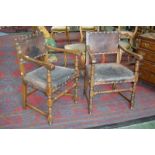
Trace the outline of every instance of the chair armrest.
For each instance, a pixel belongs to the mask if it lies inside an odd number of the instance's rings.
[[[143,58],[143,56],[130,51],[126,49],[119,45],[120,50],[121,49],[128,54],[134,57],[138,60],[141,61]]]
[[[91,63],[94,64],[96,63],[96,58],[92,51],[87,47],[87,52],[89,56]]]
[[[46,45],[47,50],[50,50],[48,49],[60,52],[62,52],[75,55],[81,55],[81,52],[78,50],[71,50],[60,48],[53,47],[48,45]]]
[[[55,67],[56,66],[50,63],[41,61],[40,61],[32,58],[28,56],[22,56],[20,57],[27,61],[33,62],[34,63],[45,67],[49,70],[53,70]]]
[[[46,56],[45,52],[44,54],[41,54],[35,57],[35,59],[39,59],[45,56]]]

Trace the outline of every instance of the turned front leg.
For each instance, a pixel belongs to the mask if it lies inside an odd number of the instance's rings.
[[[52,123],[53,118],[52,117],[52,107],[53,103],[52,98],[52,82],[51,71],[48,70],[47,73],[48,71],[47,76],[47,94],[48,100],[47,99],[48,110],[48,122],[50,126]]]

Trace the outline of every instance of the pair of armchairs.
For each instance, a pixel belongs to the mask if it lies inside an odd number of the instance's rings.
[[[55,101],[59,99],[62,95],[66,95],[69,91],[69,90],[74,89],[74,93],[73,98],[75,103],[77,103],[77,90],[79,75],[78,58],[82,53],[78,50],[74,49],[72,50],[53,47],[48,45],[44,44],[44,36],[35,34],[37,36],[27,36],[17,39],[16,47],[17,47],[19,61],[22,80],[22,88],[23,104],[24,108],[27,106],[39,112],[47,117],[49,124],[51,124],[52,120],[52,106]],[[139,55],[131,52],[125,49],[119,45],[119,36],[118,32],[87,32],[86,37],[86,52],[89,59],[89,64],[85,65],[84,88],[84,93],[88,101],[88,110],[91,115],[93,108],[93,97],[98,94],[107,93],[119,93],[126,98],[122,93],[127,91],[131,92],[131,98],[127,99],[131,104],[132,109],[134,105],[136,86],[138,79],[139,61],[143,58]],[[75,55],[75,68],[73,68],[58,66],[48,62],[48,53],[47,55],[49,49],[69,54]],[[36,107],[27,102],[27,97],[37,90],[41,91],[47,96],[47,100],[48,112],[44,112]],[[120,54],[121,50],[130,55],[135,57],[137,61],[136,60],[135,70],[134,72],[130,70],[126,67],[121,64]],[[112,63],[103,63],[99,64],[95,56],[103,54],[117,54],[116,62]],[[24,69],[24,63],[29,62],[36,63],[39,67],[36,69],[26,73]],[[113,86],[112,90],[100,91],[95,91],[94,87],[105,84],[109,84]],[[117,85],[122,83],[131,83],[131,88],[117,88]],[[30,92],[26,91],[28,86],[32,87],[34,89]],[[66,85],[71,81],[72,81],[72,85]]]

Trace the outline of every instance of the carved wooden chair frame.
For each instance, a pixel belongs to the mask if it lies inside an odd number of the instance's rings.
[[[58,100],[61,96],[66,95],[67,95],[70,90],[74,89],[74,93],[72,96],[74,100],[75,103],[77,103],[77,91],[79,74],[78,63],[78,57],[80,54],[81,53],[77,50],[67,50],[60,48],[56,48],[49,46],[43,45],[43,47],[41,47],[41,50],[43,50],[43,53],[38,56],[34,57],[33,58],[27,55],[26,55],[21,46],[21,45],[30,40],[39,37],[43,37],[42,34],[32,34],[34,35],[26,36],[19,36],[15,38],[16,42],[17,56],[19,60],[20,74],[21,74],[22,82],[22,93],[23,107],[26,108],[27,106],[43,115],[47,117],[48,123],[51,124],[53,120],[52,111],[52,107],[54,102]],[[37,91],[41,91],[37,88],[32,86],[33,90],[29,92],[28,91],[28,82],[24,80],[24,76],[26,75],[24,62],[30,62],[36,64],[36,65],[45,67],[47,70],[47,76],[46,74],[47,79],[47,83],[45,91],[43,93],[47,96],[47,100],[48,112],[45,112],[36,107],[31,104],[27,102],[27,97]],[[55,68],[55,65],[51,63],[48,62],[48,53],[49,49],[52,50],[73,55],[75,55],[75,61],[74,76],[65,83],[66,88],[58,93],[55,92],[57,92],[58,91],[54,89],[52,83],[52,72]],[[66,85],[69,81],[73,81],[73,83],[71,86],[67,86]],[[43,42],[39,42],[39,44],[43,44]],[[28,50],[29,50],[29,48],[25,49]],[[56,93],[56,95],[54,95],[55,93]],[[39,45],[34,45],[37,46]]]
[[[139,70],[139,64],[142,59],[142,56],[132,52],[122,47],[118,44],[118,50],[114,52],[109,52],[106,54],[112,54],[116,52],[117,56],[117,58],[116,63],[120,64],[121,63],[121,59],[122,51],[127,54],[134,57],[136,60],[136,62],[134,70],[134,77],[132,80],[118,81],[118,83],[116,82],[110,81],[112,82],[103,82],[105,81],[99,82],[95,82],[94,78],[95,74],[95,64],[97,64],[96,56],[98,55],[102,55],[104,51],[104,48],[103,51],[96,53],[94,52],[96,51],[91,50],[88,43],[87,42],[90,33],[98,34],[103,33],[101,34],[108,33],[118,33],[116,32],[90,32],[86,34],[86,42],[87,50],[86,48],[87,55],[87,59],[89,58],[90,65],[90,69],[89,73],[87,71],[85,71],[84,82],[84,93],[88,102],[88,110],[90,115],[92,112],[93,101],[93,97],[99,94],[110,93],[118,93],[126,99],[131,103],[131,110],[134,106],[135,102],[135,97],[136,85],[138,80]],[[106,85],[107,84],[112,84],[112,90],[100,91],[95,91],[94,88],[96,86],[102,85]],[[117,88],[117,84],[119,83],[130,83],[132,84],[131,88]],[[123,92],[131,92],[131,98],[129,99],[121,93]],[[89,92],[87,96],[87,91],[89,87]],[[87,74],[91,74],[89,75]],[[97,47],[97,44],[96,45]]]

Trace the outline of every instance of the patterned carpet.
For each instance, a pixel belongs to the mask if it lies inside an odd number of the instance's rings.
[[[13,37],[9,35],[7,36],[0,37],[0,128],[56,128],[60,129],[69,128],[92,128],[98,126],[108,125],[116,123],[124,122],[132,120],[151,116],[155,116],[155,87],[147,84],[141,81],[138,83],[136,97],[136,104],[134,110],[130,110],[127,101],[117,94],[97,95],[94,100],[93,114],[89,116],[87,109],[87,103],[85,98],[82,93],[83,91],[83,80],[81,76],[79,83],[78,100],[78,104],[74,104],[72,99],[68,96],[64,96],[55,103],[53,107],[54,118],[53,125],[49,126],[45,117],[34,111],[28,108],[24,111],[22,107],[21,92],[21,81],[19,71],[19,67],[17,63],[16,55],[16,51],[12,43]],[[36,93],[28,99],[35,105],[43,109],[47,110],[46,101],[44,95],[40,93]]]

